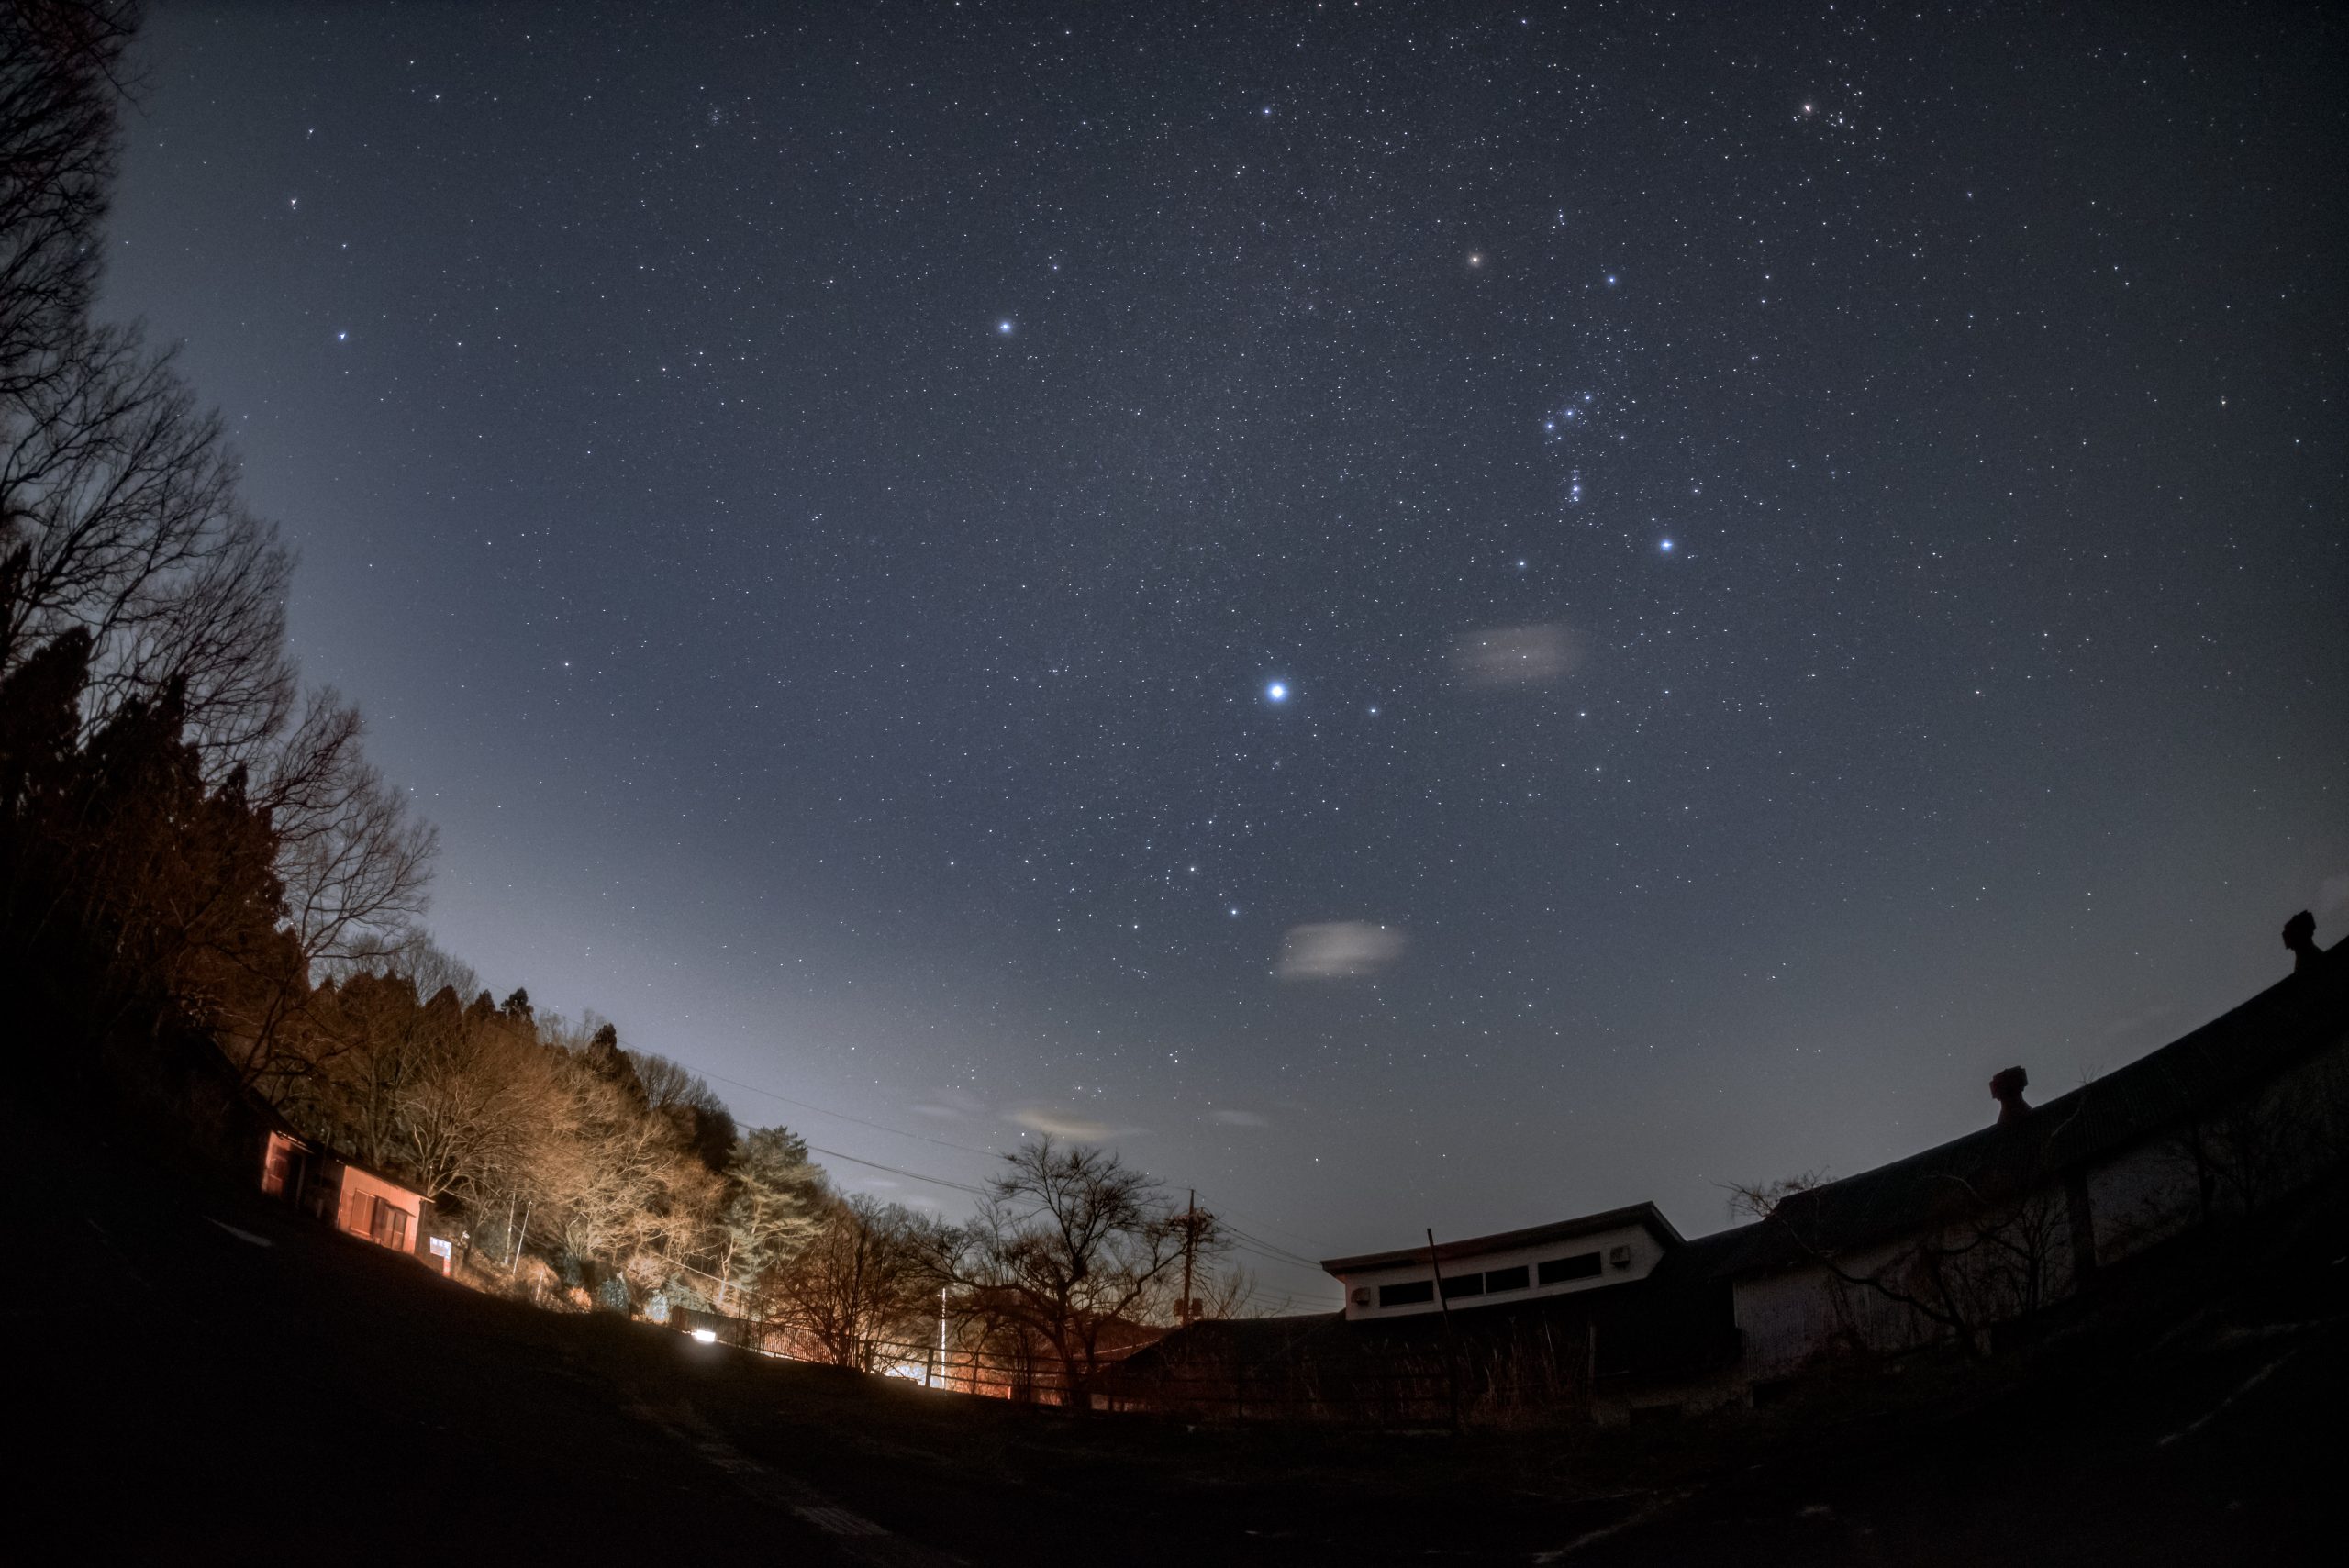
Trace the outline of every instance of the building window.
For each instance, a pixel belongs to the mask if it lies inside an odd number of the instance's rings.
[[[1418,1281],[1400,1284],[1386,1284],[1379,1287],[1379,1305],[1382,1308],[1431,1302],[1433,1298],[1433,1286],[1431,1281]]]
[[[1575,1280],[1598,1277],[1601,1272],[1601,1255],[1596,1251],[1542,1262],[1539,1266],[1538,1277],[1540,1284],[1550,1285]]]
[[[1530,1276],[1528,1266],[1520,1265],[1511,1268],[1487,1271],[1484,1277],[1486,1294],[1494,1294],[1528,1288]]]
[[[1442,1295],[1447,1299],[1482,1295],[1486,1289],[1483,1273],[1467,1273],[1445,1276],[1442,1282]]]

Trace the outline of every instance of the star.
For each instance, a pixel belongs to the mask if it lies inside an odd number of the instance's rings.
[[[1662,540],[1660,546],[1661,552],[1668,554],[1674,550],[1674,541],[1668,538]]]
[[[1012,320],[1006,318],[998,321],[996,329],[999,335],[1004,336],[1011,335],[1014,330],[1014,324]]]
[[[1289,688],[1286,683],[1279,681],[1275,681],[1267,684],[1264,692],[1265,698],[1270,704],[1278,705],[1285,703],[1289,695]]]

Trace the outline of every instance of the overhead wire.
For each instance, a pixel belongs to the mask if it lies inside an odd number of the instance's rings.
[[[1001,1151],[976,1147],[911,1131],[782,1094],[768,1087],[707,1071],[702,1076],[809,1112],[945,1149],[995,1158]],[[985,1187],[875,1161],[809,1143],[811,1153],[980,1197],[988,1195]],[[1319,1262],[1229,1223],[1226,1227],[1237,1240],[1236,1249],[1265,1263],[1321,1273]],[[1285,1298],[1285,1305],[1294,1301],[1292,1295]]]
[[[807,1148],[814,1153],[941,1186],[950,1188],[980,1196],[987,1196],[985,1189],[967,1184],[894,1166],[809,1144]]]
[[[714,1073],[703,1073],[702,1076],[757,1094],[790,1106],[891,1134],[953,1150],[993,1157],[1001,1151],[992,1149],[983,1149],[910,1131],[783,1095],[767,1088]]]
[[[1228,1226],[1227,1229],[1234,1236],[1286,1261],[1318,1270],[1321,1267],[1319,1261],[1297,1254],[1234,1226]]]

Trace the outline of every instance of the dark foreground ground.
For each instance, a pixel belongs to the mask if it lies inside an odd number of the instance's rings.
[[[154,1160],[128,1137],[67,1140],[16,1106],[0,1106],[0,1165],[11,1212],[5,1503],[0,1555],[12,1562],[411,1562],[1225,1564],[1553,1562],[1574,1563],[2227,1563],[2333,1561],[2330,1536],[2349,1508],[2349,1246],[2332,1209],[2307,1211],[2252,1258],[2210,1256],[2171,1274],[2214,1287],[2105,1329],[2095,1349],[2044,1354],[2027,1381],[1912,1392],[1901,1415],[1819,1410],[1655,1434],[1388,1435],[1201,1429],[1128,1418],[1088,1421],[744,1356],[642,1324],[539,1313],[448,1285],[416,1264],[303,1224],[239,1187]]]

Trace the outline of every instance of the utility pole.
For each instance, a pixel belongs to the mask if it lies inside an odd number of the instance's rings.
[[[1455,1433],[1461,1429],[1457,1356],[1435,1241],[1431,1228],[1426,1230],[1431,1274],[1443,1326],[1446,1350],[1448,1398],[1451,1427]]]
[[[946,1380],[947,1330],[947,1288],[941,1285],[940,1295],[939,1329],[937,1353],[938,1378],[941,1383]]]
[[[1189,1188],[1185,1219],[1183,1269],[1181,1296],[1178,1306],[1178,1325],[1186,1326],[1193,1320],[1193,1273],[1197,1231],[1196,1190]]]

